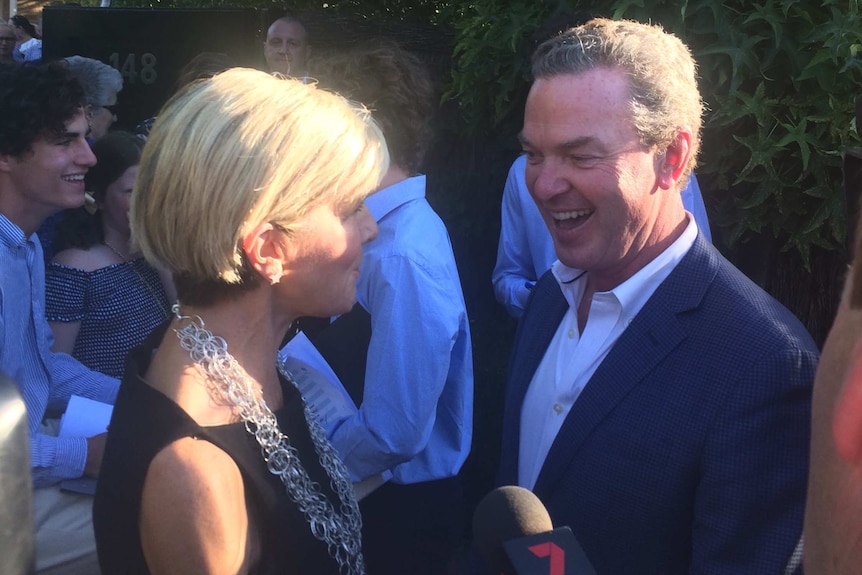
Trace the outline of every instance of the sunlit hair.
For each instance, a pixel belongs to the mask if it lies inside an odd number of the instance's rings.
[[[98,60],[79,56],[72,56],[62,60],[67,66],[72,75],[79,81],[85,92],[87,104],[96,107],[107,105],[112,94],[120,92],[123,88],[123,78],[118,70]]]
[[[703,105],[697,86],[695,63],[688,48],[675,36],[664,31],[659,26],[627,21],[616,21],[605,19],[594,19],[581,26],[572,28],[538,46],[532,60],[532,73],[535,80],[603,68],[618,68],[627,74],[631,91],[631,108],[633,123],[644,146],[662,149],[672,142],[680,127],[687,126],[692,132],[691,154],[686,170],[686,176],[694,167],[699,147]]]
[[[389,165],[383,136],[367,111],[334,94],[296,80],[279,78],[255,70],[236,68],[183,88],[161,109],[143,152],[130,211],[133,240],[148,260],[160,263],[173,273],[182,302],[202,305],[255,284],[259,280],[246,264],[241,245],[242,238],[259,223],[273,222],[291,234],[309,211],[321,205],[340,206],[357,203],[375,189]]]

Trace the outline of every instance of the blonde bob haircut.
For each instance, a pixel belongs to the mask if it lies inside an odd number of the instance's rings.
[[[221,293],[256,284],[257,274],[250,270],[241,247],[244,236],[261,223],[271,222],[291,234],[310,210],[320,205],[340,206],[358,203],[377,187],[390,162],[382,134],[367,110],[339,96],[294,79],[278,78],[256,70],[236,68],[184,87],[161,109],[143,151],[130,208],[132,238],[147,260],[164,266],[173,273],[182,302],[192,304],[186,290],[201,294],[214,289]]]

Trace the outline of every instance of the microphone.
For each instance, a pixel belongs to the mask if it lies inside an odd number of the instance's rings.
[[[554,528],[547,510],[538,498],[529,490],[515,486],[505,486],[493,490],[480,501],[473,516],[473,537],[476,548],[496,575],[597,575],[569,527]]]
[[[12,575],[28,575],[34,573],[34,558],[32,488],[26,407],[17,386],[9,377],[0,372],[0,509],[4,510],[0,518],[0,573]]]

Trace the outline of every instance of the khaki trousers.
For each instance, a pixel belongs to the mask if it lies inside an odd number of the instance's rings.
[[[37,575],[99,575],[99,571],[92,520],[93,497],[59,490],[59,486],[35,488],[33,493],[36,567]]]

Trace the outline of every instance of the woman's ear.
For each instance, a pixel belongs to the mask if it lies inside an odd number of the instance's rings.
[[[280,281],[283,274],[283,267],[287,250],[285,233],[270,222],[262,222],[248,232],[243,239],[242,246],[248,260],[253,269],[272,285],[276,284]]]
[[[659,157],[660,164],[659,166],[658,183],[662,189],[675,189],[677,183],[682,176],[688,163],[691,152],[691,144],[692,134],[686,127],[678,131],[674,139]]]

